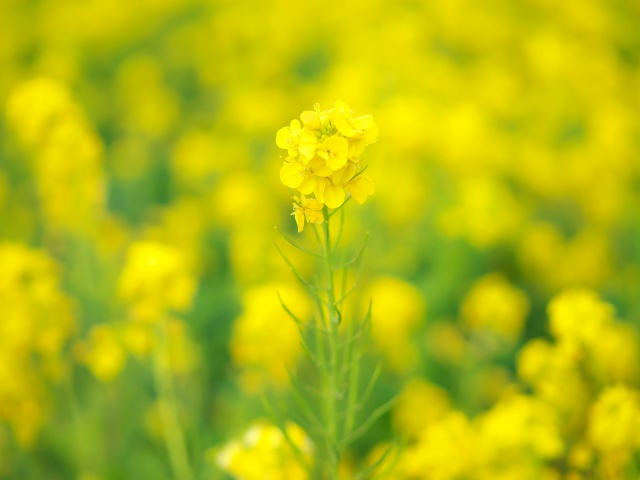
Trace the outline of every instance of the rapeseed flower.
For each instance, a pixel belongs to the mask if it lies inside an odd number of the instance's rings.
[[[161,321],[165,315],[172,311],[185,311],[190,307],[195,292],[196,280],[189,270],[181,250],[175,247],[154,242],[140,241],[131,245],[128,251],[126,264],[120,278],[119,287],[121,298],[127,302],[131,307],[132,316],[136,319],[151,322]]]
[[[346,103],[337,100],[333,109],[321,111],[316,103],[315,111],[304,111],[298,120],[292,120],[289,126],[281,128],[276,135],[276,145],[287,151],[287,156],[280,171],[280,179],[285,186],[297,190],[302,196],[301,200],[296,199],[294,206],[294,213],[299,233],[303,230],[304,220],[313,223],[323,223],[324,217],[319,213],[325,206],[332,209],[339,208],[349,196],[362,205],[376,190],[371,178],[361,175],[365,168],[361,164],[361,156],[366,146],[376,142],[378,131],[371,115],[356,116]],[[305,199],[305,195],[313,194],[315,198]]]
[[[117,331],[110,325],[99,325],[91,328],[89,340],[75,345],[75,352],[79,361],[85,364],[94,376],[99,380],[103,382],[108,382],[114,380],[122,370],[126,364],[127,356],[124,347]]]
[[[20,244],[0,243],[0,263],[2,271],[0,278],[0,422],[8,424],[20,445],[32,444],[37,434],[48,418],[50,403],[48,388],[52,382],[64,379],[65,366],[64,349],[75,328],[75,319],[71,301],[62,292],[60,286],[60,274],[58,266],[45,252],[31,249]]]
[[[310,223],[318,224],[323,222],[324,218],[322,212],[322,204],[317,200],[313,198],[307,198],[302,194],[299,200],[296,196],[294,199],[294,211],[292,214],[295,218],[296,223],[298,228],[298,232],[302,232],[304,228],[305,220]]]
[[[603,478],[630,478],[624,476],[625,469],[633,460],[633,452],[637,450],[639,443],[638,430],[640,426],[640,398],[637,391],[624,384],[616,384],[605,389],[590,409],[586,436],[589,443],[598,454],[598,466]]]
[[[529,305],[526,295],[520,290],[510,284],[502,275],[494,273],[485,276],[475,283],[465,298],[462,309],[462,315],[465,322],[472,330],[487,329],[497,334],[508,341],[515,341],[523,328]]]
[[[596,344],[599,340],[601,333],[613,322],[614,312],[613,306],[600,300],[595,292],[583,289],[570,289],[555,297],[549,305],[548,310],[550,321],[550,330],[558,340],[576,342],[590,346]]]

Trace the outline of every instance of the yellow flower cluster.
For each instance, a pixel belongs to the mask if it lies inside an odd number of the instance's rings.
[[[464,321],[472,330],[486,329],[491,331],[508,341],[515,341],[522,330],[529,307],[529,303],[525,293],[511,285],[501,274],[492,273],[483,277],[474,284],[464,300],[461,313]]]
[[[120,278],[119,287],[121,298],[131,306],[131,313],[134,318],[144,321],[152,322],[161,321],[168,313],[185,311],[190,307],[195,293],[196,283],[195,277],[190,273],[181,250],[175,247],[155,242],[141,241],[131,245],[128,251],[126,264]]]
[[[556,343],[536,338],[525,345],[518,358],[518,376],[525,385],[514,383],[503,389],[498,401],[485,411],[471,418],[454,408],[446,392],[422,379],[414,379],[406,384],[393,411],[393,424],[399,433],[409,439],[408,447],[402,452],[391,477],[395,480],[516,479],[584,479],[597,472],[598,478],[613,479],[622,478],[634,452],[640,451],[640,393],[634,388],[638,361],[638,343],[636,335],[630,327],[615,319],[613,307],[587,289],[571,289],[557,295],[548,305],[550,329]],[[497,296],[487,295],[487,301],[500,304],[502,296],[512,299],[515,306],[521,303],[522,295],[497,276],[484,278],[482,289],[503,292]],[[522,312],[502,306],[489,311],[492,315],[511,317],[504,312]],[[559,462],[566,465],[567,476],[563,476],[554,466]],[[530,394],[521,393],[530,389]]]
[[[572,289],[557,295],[549,304],[550,329],[555,339],[555,344],[544,340],[533,340],[524,347],[518,358],[518,371],[520,378],[532,387],[534,395],[549,404],[562,420],[562,430],[566,439],[574,444],[571,457],[586,458],[582,463],[575,459],[573,468],[578,472],[587,472],[596,467],[607,478],[619,478],[630,459],[630,454],[638,445],[637,428],[630,425],[638,425],[638,393],[629,386],[636,382],[639,348],[637,334],[630,326],[616,320],[613,307],[599,298],[594,292],[583,289]],[[599,390],[601,396],[594,395]]]
[[[47,417],[48,401],[47,384],[64,375],[63,349],[75,326],[70,300],[60,292],[57,265],[43,252],[31,249],[18,244],[0,243],[0,264],[2,273],[0,277],[0,422],[7,422],[11,427],[18,441],[24,444],[31,443]]]
[[[241,441],[232,441],[226,444],[215,456],[215,463],[224,471],[238,479],[249,480],[305,480],[309,478],[306,471],[300,463],[291,446],[285,438],[283,432],[275,426],[270,424],[258,422],[249,428]],[[313,453],[313,445],[304,431],[296,424],[289,422],[286,426],[286,435],[305,458],[308,463]]]
[[[95,228],[97,215],[102,213],[105,194],[104,176],[102,168],[102,143],[83,113],[64,86],[49,78],[36,78],[17,85],[7,100],[6,120],[25,146],[34,154],[33,166],[40,202],[48,227],[86,233]]]
[[[490,410],[471,419],[459,411],[453,409],[446,393],[422,380],[414,380],[406,386],[394,411],[394,423],[399,432],[410,439],[410,443],[402,453],[391,478],[395,480],[451,480],[462,478],[483,480],[544,478],[545,462],[557,459],[565,452],[560,430],[560,424],[555,412],[540,399],[513,392],[506,392],[497,404]]]
[[[279,148],[286,150],[288,155],[280,171],[280,179],[284,185],[297,190],[301,196],[294,198],[294,214],[299,232],[303,230],[305,221],[312,223],[322,223],[324,218],[321,212],[323,206],[330,208],[339,208],[345,200],[347,193],[357,202],[363,204],[375,190],[372,180],[361,173],[365,170],[361,163],[361,157],[367,145],[374,143],[378,136],[378,130],[371,115],[355,116],[355,112],[343,101],[336,101],[333,109],[321,111],[319,105],[315,104],[315,111],[303,111],[299,120],[292,120],[289,127],[283,127],[277,132],[276,143]],[[315,199],[305,198],[313,192]]]
[[[127,356],[123,343],[117,330],[113,325],[106,324],[104,325],[97,325],[90,330],[88,339],[80,342],[75,345],[74,352],[79,361],[85,364],[94,376],[99,380],[103,382],[108,382],[116,378],[126,364]]]
[[[605,389],[590,410],[588,429],[587,435],[590,442],[597,451],[603,454],[609,463],[620,461],[624,462],[628,461],[633,450],[640,448],[640,394],[636,391],[623,384],[616,384]]]
[[[128,322],[101,324],[92,327],[88,333],[88,337],[75,343],[73,351],[78,362],[84,364],[97,379],[102,382],[110,382],[117,378],[124,368],[130,355],[142,359],[147,358],[155,349],[160,348],[153,324],[147,322],[135,321]],[[176,375],[190,373],[197,364],[198,358],[198,347],[189,336],[185,322],[175,318],[168,318],[167,323],[167,352],[161,357],[161,364],[162,368]]]

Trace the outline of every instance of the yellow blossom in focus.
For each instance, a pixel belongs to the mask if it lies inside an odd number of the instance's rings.
[[[295,216],[298,232],[302,232],[305,224],[305,220],[310,223],[319,224],[323,222],[324,218],[322,212],[322,204],[314,198],[308,198],[303,195],[300,198],[294,197],[293,211],[292,215]]]
[[[287,156],[280,171],[280,180],[284,185],[296,190],[303,195],[314,195],[320,207],[311,210],[320,210],[325,206],[334,209],[339,207],[345,202],[348,193],[359,204],[363,203],[376,191],[371,178],[361,175],[364,168],[360,163],[360,158],[366,146],[376,141],[378,132],[371,115],[354,116],[353,111],[343,102],[337,101],[333,109],[321,111],[316,103],[315,111],[305,111],[300,115],[301,121],[293,120],[288,127],[284,127],[278,130],[276,137],[277,146],[287,151]],[[294,211],[299,233],[307,210],[299,213]]]
[[[344,101],[335,101],[335,109],[332,117],[332,121],[338,131],[347,138],[364,138],[368,144],[375,142],[377,138],[378,132],[377,128],[373,122],[373,117],[370,115],[365,115],[354,117],[354,112]]]
[[[291,157],[297,157],[299,153],[306,164],[313,156],[315,152],[315,146],[317,142],[315,135],[307,129],[302,130],[299,120],[292,120],[289,127],[284,127],[277,132],[276,139],[276,143],[279,148],[286,149]]]
[[[349,146],[346,139],[338,135],[334,135],[324,140],[324,142],[319,146],[317,154],[326,161],[327,166],[334,171],[341,169],[346,163]]]
[[[351,196],[357,203],[362,204],[367,200],[368,196],[375,194],[375,187],[372,180],[366,176],[361,175],[349,181],[346,185],[346,189],[351,195]]]

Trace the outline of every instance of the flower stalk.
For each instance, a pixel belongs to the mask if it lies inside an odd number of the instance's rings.
[[[174,478],[178,480],[192,480],[192,474],[188,454],[178,416],[174,384],[170,368],[170,361],[167,328],[167,320],[163,319],[156,325],[156,344],[154,350],[154,361],[153,370],[158,399],[158,409],[162,427],[162,431]]]
[[[374,387],[380,372],[377,368],[361,392],[359,382],[364,370],[361,364],[370,331],[371,307],[363,320],[343,322],[342,308],[345,300],[357,288],[368,235],[358,255],[345,262],[345,252],[340,248],[345,218],[344,206],[352,199],[362,205],[374,191],[372,180],[362,174],[366,168],[360,160],[366,146],[375,142],[378,132],[371,115],[358,116],[343,102],[337,101],[333,109],[321,111],[316,104],[314,111],[305,111],[287,127],[278,130],[276,144],[288,152],[280,173],[281,183],[295,190],[293,212],[298,232],[303,232],[306,223],[312,224],[319,251],[304,247],[275,228],[290,246],[315,258],[321,265],[321,281],[315,282],[302,277],[277,243],[277,249],[294,275],[315,299],[319,309],[315,322],[306,322],[295,315],[280,298],[283,307],[299,328],[302,348],[314,368],[315,377],[301,378],[291,375],[291,387],[297,410],[283,406],[283,416],[293,419],[307,431],[317,448],[309,477],[314,480],[338,480],[341,455],[347,447],[365,433],[372,424],[392,406],[391,402],[377,408],[368,418],[360,419],[359,415]],[[339,213],[339,228],[333,233],[331,223],[335,213]],[[358,273],[352,280],[349,276],[348,270],[355,267]],[[274,418],[279,426],[285,423],[282,419]],[[357,478],[364,478],[369,474],[362,472]]]

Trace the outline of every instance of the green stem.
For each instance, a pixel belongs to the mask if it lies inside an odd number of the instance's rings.
[[[340,317],[335,301],[333,261],[332,257],[333,249],[331,242],[330,228],[328,211],[325,206],[325,216],[327,220],[323,223],[324,237],[324,256],[327,279],[327,286],[329,330],[329,349],[330,360],[327,373],[326,391],[324,397],[327,407],[327,430],[332,450],[328,452],[329,458],[329,479],[337,480],[338,474],[339,456],[336,449],[339,442],[338,432],[337,404],[339,395],[338,374],[339,327]]]
[[[156,337],[156,345],[154,349],[154,377],[158,398],[158,405],[164,438],[175,480],[191,480],[192,476],[186,447],[181,430],[176,407],[175,392],[170,367],[167,333],[167,320],[163,319],[157,326]]]

